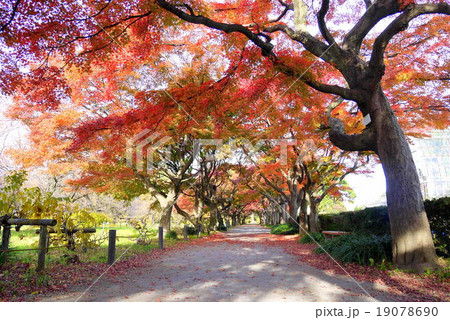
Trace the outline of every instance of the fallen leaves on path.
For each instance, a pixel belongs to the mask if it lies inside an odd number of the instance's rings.
[[[387,270],[383,271],[375,267],[365,266],[350,263],[344,265],[335,261],[329,256],[325,254],[317,254],[313,252],[317,245],[313,244],[298,244],[299,236],[295,235],[287,236],[283,235],[263,234],[255,234],[246,236],[242,238],[238,237],[235,238],[229,237],[216,241],[224,241],[231,244],[238,244],[247,246],[258,244],[280,247],[286,252],[297,257],[299,264],[304,263],[325,271],[330,274],[349,275],[359,282],[365,281],[384,285],[388,287],[390,293],[394,294],[398,301],[450,301],[450,282],[442,280],[434,275],[417,274]]]
[[[205,245],[206,238],[202,238],[187,242],[181,242],[174,246],[166,248],[162,250],[155,249],[143,254],[136,255],[126,260],[119,260],[111,267],[104,263],[84,262],[80,262],[66,265],[64,264],[51,264],[41,273],[34,273],[35,263],[22,263],[18,262],[10,263],[5,263],[0,266],[0,301],[39,301],[40,295],[61,292],[69,291],[75,286],[88,286],[107,270],[104,276],[111,279],[114,282],[117,277],[124,275],[131,270],[136,270],[145,266],[148,262],[159,258],[163,255],[175,250],[183,250],[186,246],[195,245]],[[216,239],[218,235],[212,235],[208,238]]]
[[[228,243],[231,247],[240,246],[235,250],[250,249],[256,246],[272,246],[281,248],[287,253],[296,257],[299,265],[305,263],[330,274],[349,275],[359,282],[364,281],[381,284],[388,287],[391,294],[399,301],[450,301],[450,284],[448,280],[444,282],[436,276],[412,274],[403,272],[383,271],[377,268],[350,264],[340,266],[328,256],[324,254],[319,255],[314,253],[315,244],[298,244],[298,236],[287,236],[267,234],[258,234],[238,235],[217,233],[210,236],[185,242],[180,242],[176,245],[162,250],[152,250],[145,254],[136,255],[126,260],[119,260],[111,267],[101,263],[78,263],[67,265],[51,265],[41,275],[29,271],[34,268],[34,264],[25,263],[5,264],[0,267],[1,280],[0,285],[0,301],[9,301],[40,300],[39,295],[67,291],[76,286],[86,285],[86,288],[97,278],[107,270],[104,276],[113,281],[120,281],[120,277],[125,275],[132,270],[139,272],[150,263],[173,251],[180,251],[192,246],[212,246],[216,243]],[[186,297],[185,300],[198,299],[198,297]],[[195,281],[204,281],[196,277]],[[152,287],[148,291],[155,291]],[[248,277],[253,278],[254,274]],[[165,280],[170,282],[170,278]]]

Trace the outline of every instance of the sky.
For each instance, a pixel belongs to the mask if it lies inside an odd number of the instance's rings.
[[[354,190],[356,197],[352,203],[345,203],[347,209],[351,210],[357,207],[369,207],[384,204],[385,199],[386,187],[385,177],[382,168],[381,164],[377,164],[371,169],[375,172],[369,175],[361,175],[351,174],[346,177],[346,180],[350,187]]]

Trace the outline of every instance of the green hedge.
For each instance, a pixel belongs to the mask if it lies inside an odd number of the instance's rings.
[[[188,230],[188,235],[196,235],[198,234],[198,230],[197,228],[193,226],[189,226],[187,232]]]
[[[319,215],[321,230],[335,230],[366,233],[378,235],[390,234],[389,227],[389,219],[386,206],[381,206],[377,207],[367,208],[362,210],[342,212],[338,214],[323,214]]]
[[[437,254],[446,257],[450,257],[450,197],[444,197],[439,199],[427,200],[425,202],[425,208],[430,224],[436,248]]]
[[[390,260],[392,256],[390,236],[386,235],[381,236],[371,235],[352,234],[350,235],[345,235],[330,239],[325,240],[316,250],[316,253],[322,253],[327,252],[336,259],[346,263],[352,262],[362,265],[368,265],[376,263],[383,263]]]
[[[177,239],[178,235],[177,235],[176,231],[172,230],[170,231],[169,231],[165,234],[165,238],[168,239]]]
[[[325,239],[324,235],[321,233],[311,233],[306,235],[305,235],[298,241],[301,243],[320,243],[324,241]]]
[[[271,234],[284,235],[290,235],[297,234],[299,231],[298,226],[297,226],[293,224],[278,224],[280,225],[275,225],[271,227]]]
[[[323,214],[319,215],[320,222],[322,230],[338,230],[362,233],[381,236],[386,235],[390,235],[389,226],[389,219],[386,206],[378,206],[362,210],[343,212],[336,214]],[[450,197],[444,197],[439,199],[427,200],[424,202],[438,255],[445,257],[450,257]]]

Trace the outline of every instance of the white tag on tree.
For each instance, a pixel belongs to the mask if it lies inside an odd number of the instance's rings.
[[[363,123],[366,127],[371,121],[371,119],[370,114],[367,114],[367,115],[363,117]]]

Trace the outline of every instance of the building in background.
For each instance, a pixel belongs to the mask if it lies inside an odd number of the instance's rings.
[[[414,143],[411,147],[420,178],[422,193],[425,199],[429,199],[438,198],[446,196],[450,196],[450,129],[434,131],[430,133],[431,137],[423,139],[414,139]]]

